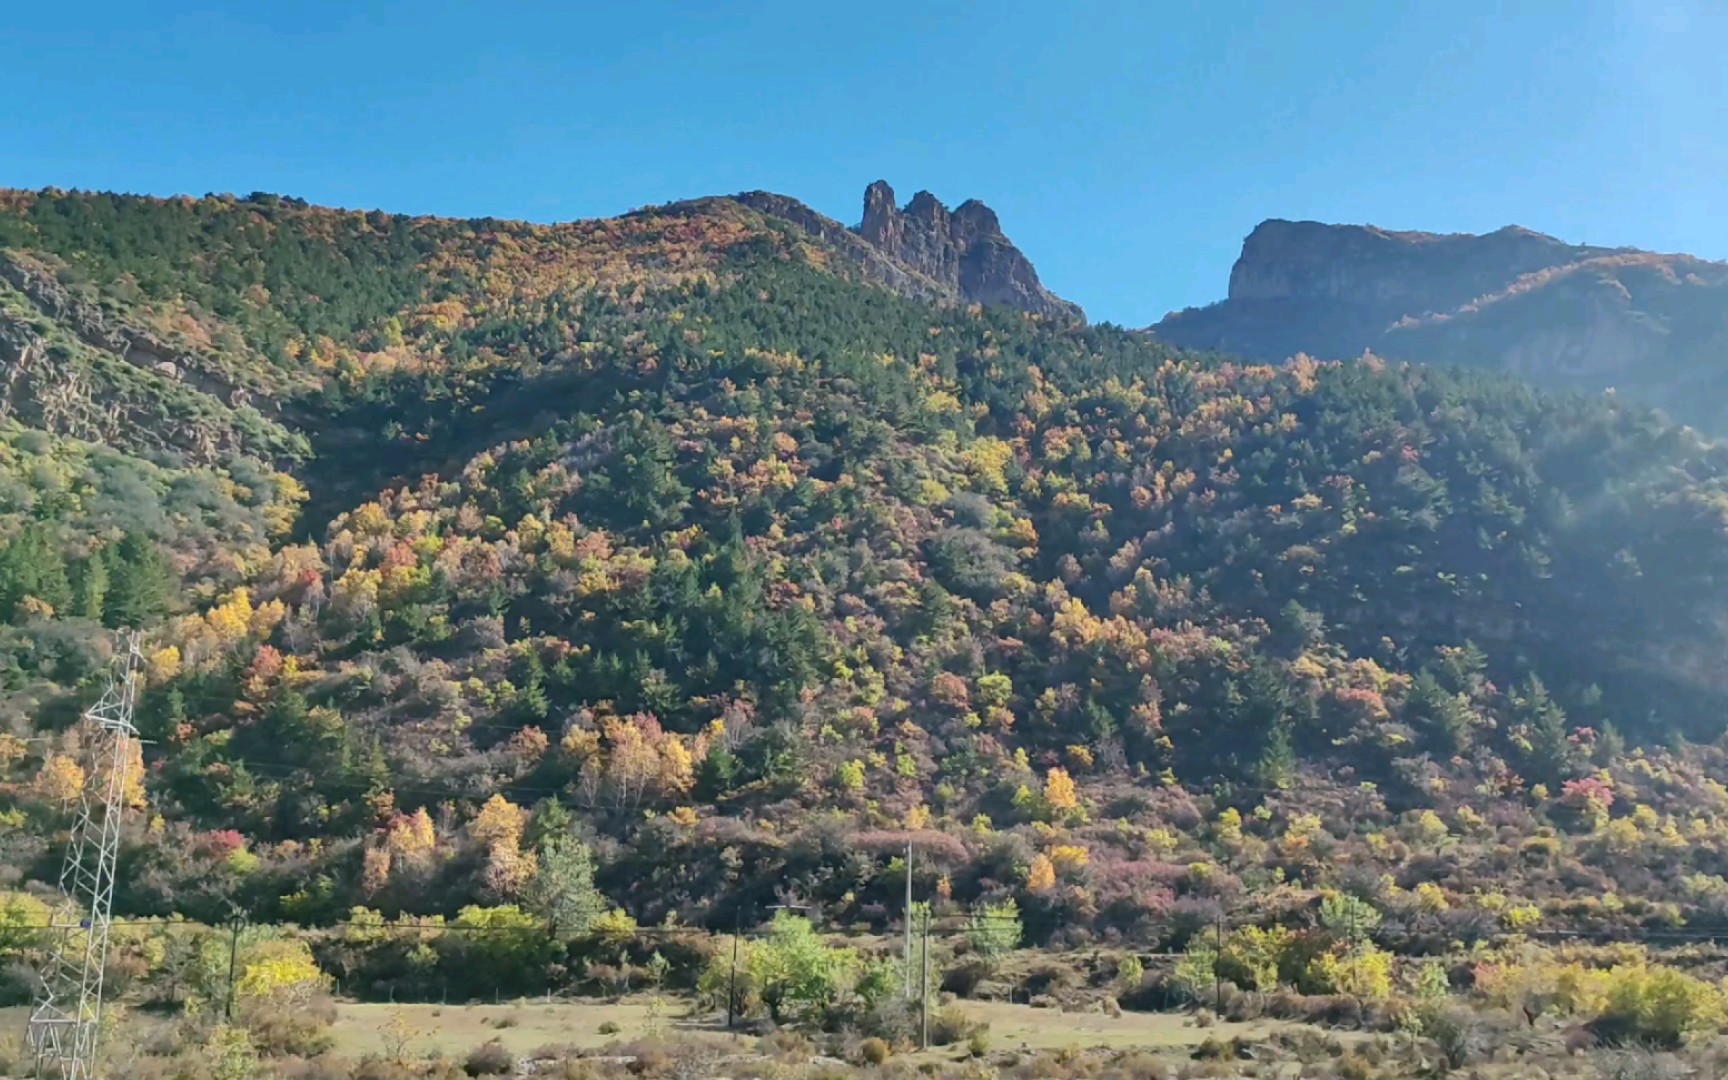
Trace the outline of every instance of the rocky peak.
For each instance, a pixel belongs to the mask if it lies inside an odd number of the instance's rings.
[[[996,213],[979,200],[969,199],[953,211],[953,220],[975,234],[1001,235],[1001,229]]]
[[[996,214],[980,201],[968,200],[952,212],[929,191],[919,191],[904,208],[897,207],[894,190],[886,181],[878,180],[865,189],[862,221],[855,232],[886,255],[919,274],[953,290],[957,300],[1013,307],[1060,318],[1084,319],[1079,307],[1045,290],[1029,260],[1003,234]]]
[[[898,213],[893,190],[885,180],[878,180],[867,187],[864,198],[863,218],[858,231],[864,238],[881,247],[888,246],[889,236],[898,223]]]
[[[938,226],[947,220],[948,212],[945,206],[928,190],[919,190],[904,210],[905,215],[933,226]]]

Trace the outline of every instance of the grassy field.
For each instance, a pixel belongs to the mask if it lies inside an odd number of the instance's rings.
[[[588,1050],[660,1033],[697,1032],[725,1033],[723,1015],[690,1015],[686,1003],[668,1000],[656,1016],[646,997],[614,1003],[557,1002],[550,1005],[529,1001],[497,1005],[466,1006],[347,1004],[341,1007],[335,1032],[338,1052],[353,1056],[383,1050],[393,1036],[405,1037],[411,1051],[457,1054],[495,1038],[518,1054],[549,1045],[571,1045]],[[970,1018],[990,1024],[989,1045],[996,1049],[1127,1048],[1174,1048],[1196,1046],[1209,1037],[1261,1040],[1290,1025],[1284,1022],[1217,1023],[1201,1028],[1185,1014],[1124,1013],[1115,1017],[1100,1013],[1072,1013],[997,1002],[965,1002],[962,1007]],[[602,1025],[616,1025],[616,1032],[601,1034]]]
[[[1289,1021],[1264,1020],[1241,1023],[1217,1022],[1205,1027],[1196,1026],[1189,1014],[1124,1012],[1115,1017],[1102,1013],[1072,1013],[999,1002],[970,1001],[962,1003],[963,1010],[970,1019],[989,1023],[990,1046],[1001,1049],[1058,1049],[1074,1045],[1084,1048],[1168,1048],[1197,1046],[1211,1036],[1223,1040],[1238,1037],[1251,1041],[1267,1039],[1275,1032],[1295,1026]]]
[[[724,1036],[724,1015],[691,1013],[688,1002],[668,998],[658,1006],[646,995],[615,1002],[526,1000],[495,1005],[375,1004],[342,1003],[333,1033],[336,1053],[349,1057],[405,1051],[411,1056],[458,1056],[494,1038],[519,1055],[549,1046],[570,1046],[589,1051],[658,1034],[703,1033]],[[1290,1023],[1271,1020],[1196,1026],[1190,1016],[1177,1013],[1073,1013],[1000,1002],[968,1001],[961,1006],[971,1019],[989,1023],[988,1043],[992,1049],[1137,1048],[1172,1050],[1199,1045],[1209,1037],[1264,1040]],[[148,1014],[128,1013],[111,1048],[139,1044],[164,1021]],[[28,1015],[27,1009],[0,1009],[0,1039],[22,1041]]]
[[[428,1005],[342,1004],[334,1032],[337,1052],[350,1057],[385,1051],[393,1040],[403,1039],[409,1052],[424,1055],[435,1051],[455,1056],[494,1038],[518,1054],[551,1045],[595,1049],[615,1042],[635,1040],[652,1034],[688,1031],[724,1031],[724,1017],[690,1017],[685,1003],[669,998],[657,1012],[647,996],[618,1002],[557,1001],[551,1004],[524,1001],[494,1005]]]

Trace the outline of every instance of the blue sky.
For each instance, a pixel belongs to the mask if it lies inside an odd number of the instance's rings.
[[[211,5],[95,2],[15,4],[0,51],[0,184],[165,193],[270,190],[331,204],[409,212],[554,220],[611,214],[676,198],[757,188],[783,191],[851,224],[868,181],[887,178],[904,200],[926,187],[952,205],[972,196],[989,203],[1053,289],[1083,304],[1093,318],[1143,326],[1172,309],[1220,298],[1242,237],[1264,217],[1308,218],[1440,231],[1484,231],[1515,222],[1571,240],[1728,256],[1728,3],[1723,0],[1445,0],[1441,2],[1177,0],[1112,3],[665,3],[352,3],[339,0]]]

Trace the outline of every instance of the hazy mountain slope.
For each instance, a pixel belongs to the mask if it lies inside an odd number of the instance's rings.
[[[1252,232],[1233,270],[1226,301],[1171,314],[1151,329],[1173,344],[1220,349],[1259,359],[1280,360],[1300,352],[1327,357],[1357,356],[1367,349],[1388,357],[1496,368],[1552,385],[1593,392],[1613,387],[1716,434],[1728,429],[1728,266],[1684,256],[1572,245],[1513,226],[1484,236],[1408,233],[1306,222],[1267,221]]]

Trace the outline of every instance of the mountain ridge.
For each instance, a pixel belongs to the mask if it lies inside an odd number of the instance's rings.
[[[1219,349],[1262,360],[1281,360],[1302,351],[1321,356],[1353,356],[1369,351],[1399,359],[1496,367],[1552,385],[1590,391],[1619,388],[1713,432],[1728,428],[1728,264],[1687,255],[1573,244],[1515,225],[1484,234],[1439,234],[1270,218],[1251,231],[1232,269],[1224,301],[1171,313],[1148,330],[1173,344]]]
[[[1074,321],[1085,321],[1078,304],[1057,297],[1042,285],[1030,260],[1003,234],[997,214],[979,199],[968,199],[951,211],[929,191],[920,190],[904,209],[895,206],[893,188],[879,179],[866,188],[860,225],[848,226],[822,214],[795,197],[761,189],[693,197],[638,208],[613,217],[579,218],[547,222],[510,218],[387,214],[382,210],[317,206],[300,199],[266,193],[206,195],[203,199],[281,206],[327,214],[379,215],[420,225],[485,224],[509,230],[559,230],[589,223],[647,215],[699,211],[721,201],[732,202],[788,222],[854,261],[866,279],[913,298],[948,303],[988,303]],[[41,194],[148,200],[165,205],[199,202],[191,195],[155,196],[49,188],[37,192],[0,187],[0,204],[15,203]]]

